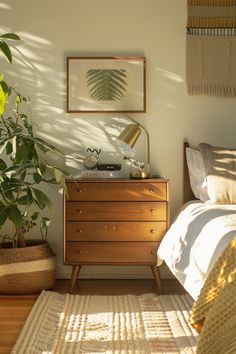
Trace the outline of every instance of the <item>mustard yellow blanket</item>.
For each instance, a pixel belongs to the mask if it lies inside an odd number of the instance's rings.
[[[235,237],[226,248],[216,263],[209,275],[200,293],[198,298],[195,302],[192,309],[189,320],[191,325],[200,333],[197,349],[197,354],[231,354],[236,353],[236,235]]]

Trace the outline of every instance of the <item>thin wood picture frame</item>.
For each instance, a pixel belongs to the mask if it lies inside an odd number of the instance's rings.
[[[74,113],[117,112],[146,112],[146,58],[134,56],[133,57],[119,56],[113,57],[67,57],[67,113]]]

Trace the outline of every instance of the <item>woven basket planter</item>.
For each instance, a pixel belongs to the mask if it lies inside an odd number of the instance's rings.
[[[0,248],[0,293],[5,294],[30,294],[37,293],[44,289],[52,288],[55,282],[56,264],[56,257],[54,253],[47,242],[30,240],[32,241],[27,241],[27,247],[21,248]]]

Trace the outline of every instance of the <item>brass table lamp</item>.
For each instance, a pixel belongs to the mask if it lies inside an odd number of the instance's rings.
[[[134,173],[131,173],[130,176],[132,178],[142,179],[145,178],[149,178],[150,176],[149,167],[150,169],[150,140],[148,132],[146,128],[141,124],[136,121],[132,118],[128,117],[133,123],[126,126],[124,130],[119,134],[118,140],[122,142],[132,148],[133,148],[140,135],[142,130],[146,133],[147,149],[147,171],[143,170],[142,171],[138,170]]]

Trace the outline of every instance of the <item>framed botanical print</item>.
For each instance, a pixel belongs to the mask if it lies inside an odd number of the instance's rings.
[[[146,112],[146,62],[145,57],[126,57],[118,56],[116,57],[67,57],[67,112],[72,113],[81,112]]]

